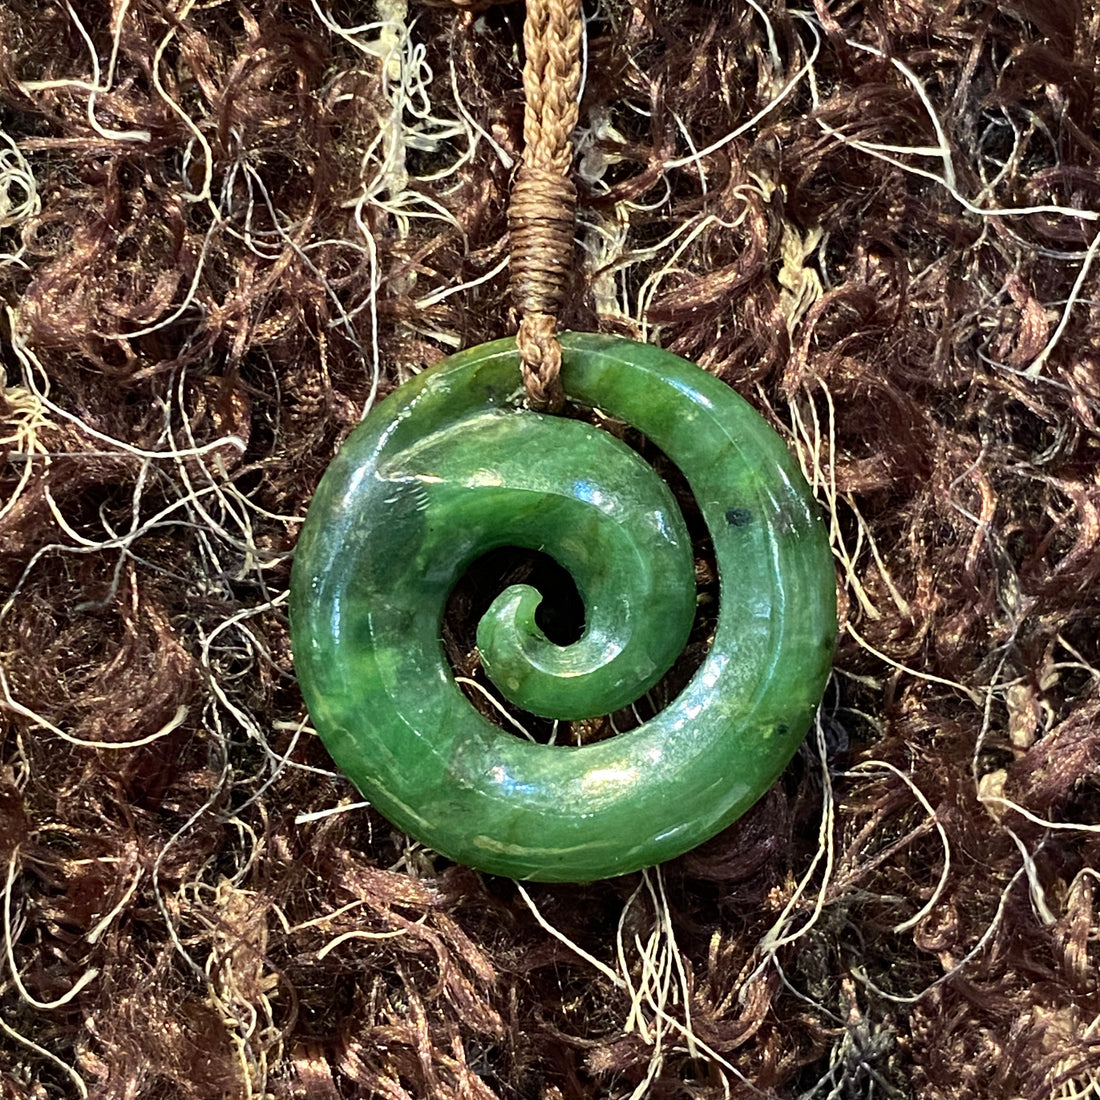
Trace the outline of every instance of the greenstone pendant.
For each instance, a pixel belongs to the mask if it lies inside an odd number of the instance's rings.
[[[835,577],[824,527],[801,471],[778,436],[748,404],[713,376],[669,353],[619,337],[564,334],[562,380],[569,399],[626,420],[662,449],[685,475],[713,538],[722,599],[714,642],[692,681],[666,709],[633,731],[581,748],[528,743],[488,722],[462,694],[442,648],[440,619],[452,588],[475,559],[499,546],[544,550],[570,572],[585,605],[585,629],[578,642],[561,648],[547,639],[534,620],[539,593],[516,585],[500,595],[478,626],[478,644],[487,673],[508,700],[542,717],[572,719],[608,714],[644,694],[673,665],[693,625],[695,590],[691,544],[671,493],[650,467],[619,440],[584,423],[525,411],[514,339],[485,344],[452,356],[397,389],[354,430],[319,484],[296,550],[289,603],[295,665],[313,723],[336,762],[383,814],[425,844],[460,863],[521,879],[586,881],[629,872],[676,856],[707,839],[747,810],[771,786],[807,732],[828,676],[836,629]]]

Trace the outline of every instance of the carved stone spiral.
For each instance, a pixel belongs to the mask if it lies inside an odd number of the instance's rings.
[[[825,529],[804,478],[779,437],[747,403],[705,371],[656,348],[613,337],[564,334],[562,379],[568,398],[628,421],[665,452],[687,477],[713,540],[722,597],[715,636],[706,659],[680,695],[650,721],[615,738],[578,748],[528,743],[491,724],[466,699],[444,654],[440,625],[448,595],[473,560],[506,544],[544,551],[570,572],[585,605],[585,626],[577,643],[558,647],[534,622],[540,594],[523,585],[502,592],[478,626],[478,643],[487,672],[507,699],[541,716],[574,719],[610,713],[643,694],[672,666],[692,626],[695,590],[690,542],[672,494],[653,470],[619,440],[582,422],[546,416],[524,409],[515,341],[499,341],[456,354],[395,391],[356,428],[321,481],[301,535],[292,576],[291,623],[296,668],[313,722],[334,759],[378,810],[422,842],[458,862],[518,878],[583,881],[624,873],[679,855],[717,832],[754,804],[783,769],[809,727],[828,675],[836,627],[835,582]]]

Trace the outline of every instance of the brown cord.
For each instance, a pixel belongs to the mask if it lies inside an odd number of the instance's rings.
[[[560,379],[561,349],[556,333],[557,316],[564,301],[573,257],[576,190],[568,175],[573,153],[571,138],[578,116],[577,100],[581,77],[580,46],[583,27],[579,0],[528,0],[524,28],[525,62],[523,80],[526,101],[524,125],[525,155],[514,185],[508,213],[510,236],[511,294],[520,316],[517,343],[528,401],[535,409],[556,412],[565,401]]]

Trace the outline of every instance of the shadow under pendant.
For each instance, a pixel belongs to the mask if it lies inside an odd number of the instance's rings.
[[[586,609],[580,640],[560,647],[547,639],[534,620],[540,595],[525,585],[501,593],[478,625],[478,644],[488,676],[509,701],[546,718],[576,719],[610,713],[644,694],[672,666],[692,626],[696,594],[690,541],[672,494],[652,469],[618,439],[585,423],[524,410],[515,340],[501,340],[458,353],[419,375],[376,406],[350,436],[318,485],[296,550],[289,601],[295,666],[312,721],[334,760],[381,813],[426,845],[460,863],[525,880],[586,881],[622,874],[672,858],[706,840],[748,810],[783,770],[811,723],[829,672],[836,632],[836,596],[831,554],[820,513],[801,471],[780,438],[742,398],[702,369],[658,348],[615,337],[564,333],[562,380],[568,399],[625,420],[662,450],[686,476],[713,540],[722,601],[713,643],[692,680],[664,711],[627,733],[579,748],[526,742],[487,721],[463,695],[444,652],[440,625],[450,591],[475,559],[502,545],[545,551],[570,572]]]

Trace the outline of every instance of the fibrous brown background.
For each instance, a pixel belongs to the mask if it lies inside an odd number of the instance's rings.
[[[325,464],[372,399],[449,351],[507,333],[505,209],[521,131],[519,4],[477,9],[331,0],[0,0],[0,291],[3,295],[0,683],[0,1098],[456,1097],[1035,1098],[1098,1095],[1100,1006],[1096,983],[1100,720],[1100,312],[1096,265],[1100,204],[1100,13],[1068,0],[843,0],[795,9],[775,0],[607,0],[591,5],[577,165],[579,266],[567,323],[657,341],[720,375],[764,411],[796,448],[830,517],[843,610],[836,668],[817,729],[780,784],[744,819],[704,848],[654,872],[586,886],[526,887],[452,866],[398,835],[333,772],[305,717],[288,653],[285,594],[298,523]]]

